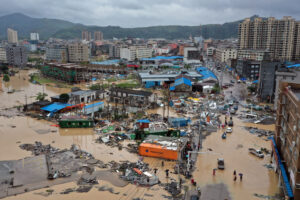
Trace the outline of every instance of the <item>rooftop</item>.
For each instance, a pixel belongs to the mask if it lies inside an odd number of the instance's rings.
[[[111,93],[113,91],[118,92],[122,92],[130,94],[138,95],[147,96],[151,96],[152,94],[152,92],[145,91],[141,90],[133,90],[121,88],[114,87],[110,89]]]

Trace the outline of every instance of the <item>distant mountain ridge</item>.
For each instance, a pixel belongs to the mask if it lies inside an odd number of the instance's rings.
[[[167,26],[157,26],[133,28],[124,28],[117,26],[88,26],[63,20],[42,18],[33,18],[20,13],[15,13],[10,15],[0,16],[0,39],[6,39],[6,32],[7,28],[12,28],[18,31],[19,39],[28,39],[31,32],[38,32],[41,39],[46,39],[53,37],[64,39],[70,39],[81,38],[81,31],[86,30],[91,32],[98,31],[102,31],[105,39],[112,39],[113,37],[120,38],[130,37],[147,38],[156,38],[179,39],[187,38],[191,35],[196,37],[201,35],[205,38],[223,39],[230,38],[236,38],[238,33],[238,25],[242,20],[220,24],[210,24],[198,26],[181,26],[177,25]],[[250,18],[258,17],[256,15]]]

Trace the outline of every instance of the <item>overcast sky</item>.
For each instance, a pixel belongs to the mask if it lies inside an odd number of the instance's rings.
[[[300,20],[300,0],[0,0],[0,15],[4,15],[19,12],[34,17],[40,17],[62,19],[78,23],[82,23],[88,25],[98,25],[100,26],[115,25],[123,27],[138,27],[158,25],[195,25],[215,23],[221,23],[233,21],[249,17],[255,14],[268,17],[273,16],[279,18],[283,16],[291,16]]]

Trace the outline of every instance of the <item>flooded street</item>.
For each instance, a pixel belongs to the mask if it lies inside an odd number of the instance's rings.
[[[256,199],[253,195],[254,193],[272,196],[279,193],[278,182],[278,176],[271,170],[263,165],[270,163],[270,155],[266,155],[263,159],[257,158],[248,152],[248,148],[260,149],[262,147],[271,150],[270,141],[266,141],[250,133],[244,129],[245,126],[268,130],[274,130],[274,125],[261,125],[245,123],[241,122],[238,118],[234,117],[234,122],[233,133],[227,135],[227,139],[222,139],[221,134],[225,131],[221,129],[207,136],[203,143],[202,153],[198,155],[195,172],[193,174],[195,180],[200,187],[210,184],[223,183],[228,187],[232,199],[241,200]],[[0,117],[0,160],[13,160],[31,156],[31,152],[23,150],[18,145],[25,143],[33,143],[38,140],[44,144],[48,144],[61,149],[70,148],[72,144],[76,144],[81,149],[91,153],[95,158],[105,162],[114,161],[118,162],[127,160],[133,162],[137,161],[139,155],[128,152],[126,149],[121,150],[94,142],[98,136],[92,129],[62,129],[51,126],[53,123],[43,120],[38,120],[23,116],[16,116],[10,118]],[[76,187],[76,183],[68,183],[49,187],[55,191],[52,194],[46,197],[42,195],[48,188],[33,191],[15,196],[8,197],[5,199],[18,200],[35,200],[46,199],[50,200],[87,199],[91,200],[102,199],[131,199],[135,198],[150,199],[163,199],[170,195],[158,185],[149,188],[145,187],[140,187],[130,184],[124,187],[115,187],[108,182],[100,180],[98,186],[91,189],[88,193],[80,193],[74,192],[67,194],[59,194],[66,189]],[[10,79],[12,80],[7,84],[2,83],[2,92],[0,92],[0,109],[7,108],[24,104],[27,96],[27,103],[33,102],[37,93],[43,91],[43,86],[39,85],[35,85],[28,82],[28,74],[31,71],[23,71]],[[165,178],[165,170],[169,168],[172,173],[176,162],[172,161],[165,161],[164,166],[161,166],[161,159],[145,157],[144,161],[149,164],[150,168],[158,168],[157,175],[163,184],[171,180]],[[48,97],[70,91],[70,89],[50,87],[46,86],[45,91],[48,95]],[[216,175],[212,175],[213,168],[217,168],[217,158],[224,158],[225,162],[225,171],[217,170]],[[243,182],[238,179],[235,183],[233,180],[233,172],[235,169],[239,173],[243,173]],[[148,111],[148,113],[154,113],[163,114],[163,107],[157,109]],[[103,191],[98,187],[105,186],[113,189],[114,191]],[[178,175],[171,173],[170,177],[178,181]],[[174,110],[170,109],[170,116],[178,116]],[[6,92],[10,89],[16,89],[15,93],[9,94]],[[192,187],[189,180],[184,185]],[[224,122],[224,115],[220,118]],[[164,114],[167,115],[167,107]]]

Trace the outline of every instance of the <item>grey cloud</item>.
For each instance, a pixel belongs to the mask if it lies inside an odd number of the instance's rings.
[[[0,0],[0,13],[3,15],[15,12],[20,12],[35,17],[57,18],[90,25],[98,25],[102,26],[111,25],[116,25],[124,27],[136,27],[156,25],[194,25],[216,23],[222,23],[242,19],[257,14],[261,16],[273,16],[279,18],[283,16],[291,16],[297,19],[300,18],[299,8],[300,4],[300,0],[207,0],[50,0]]]

